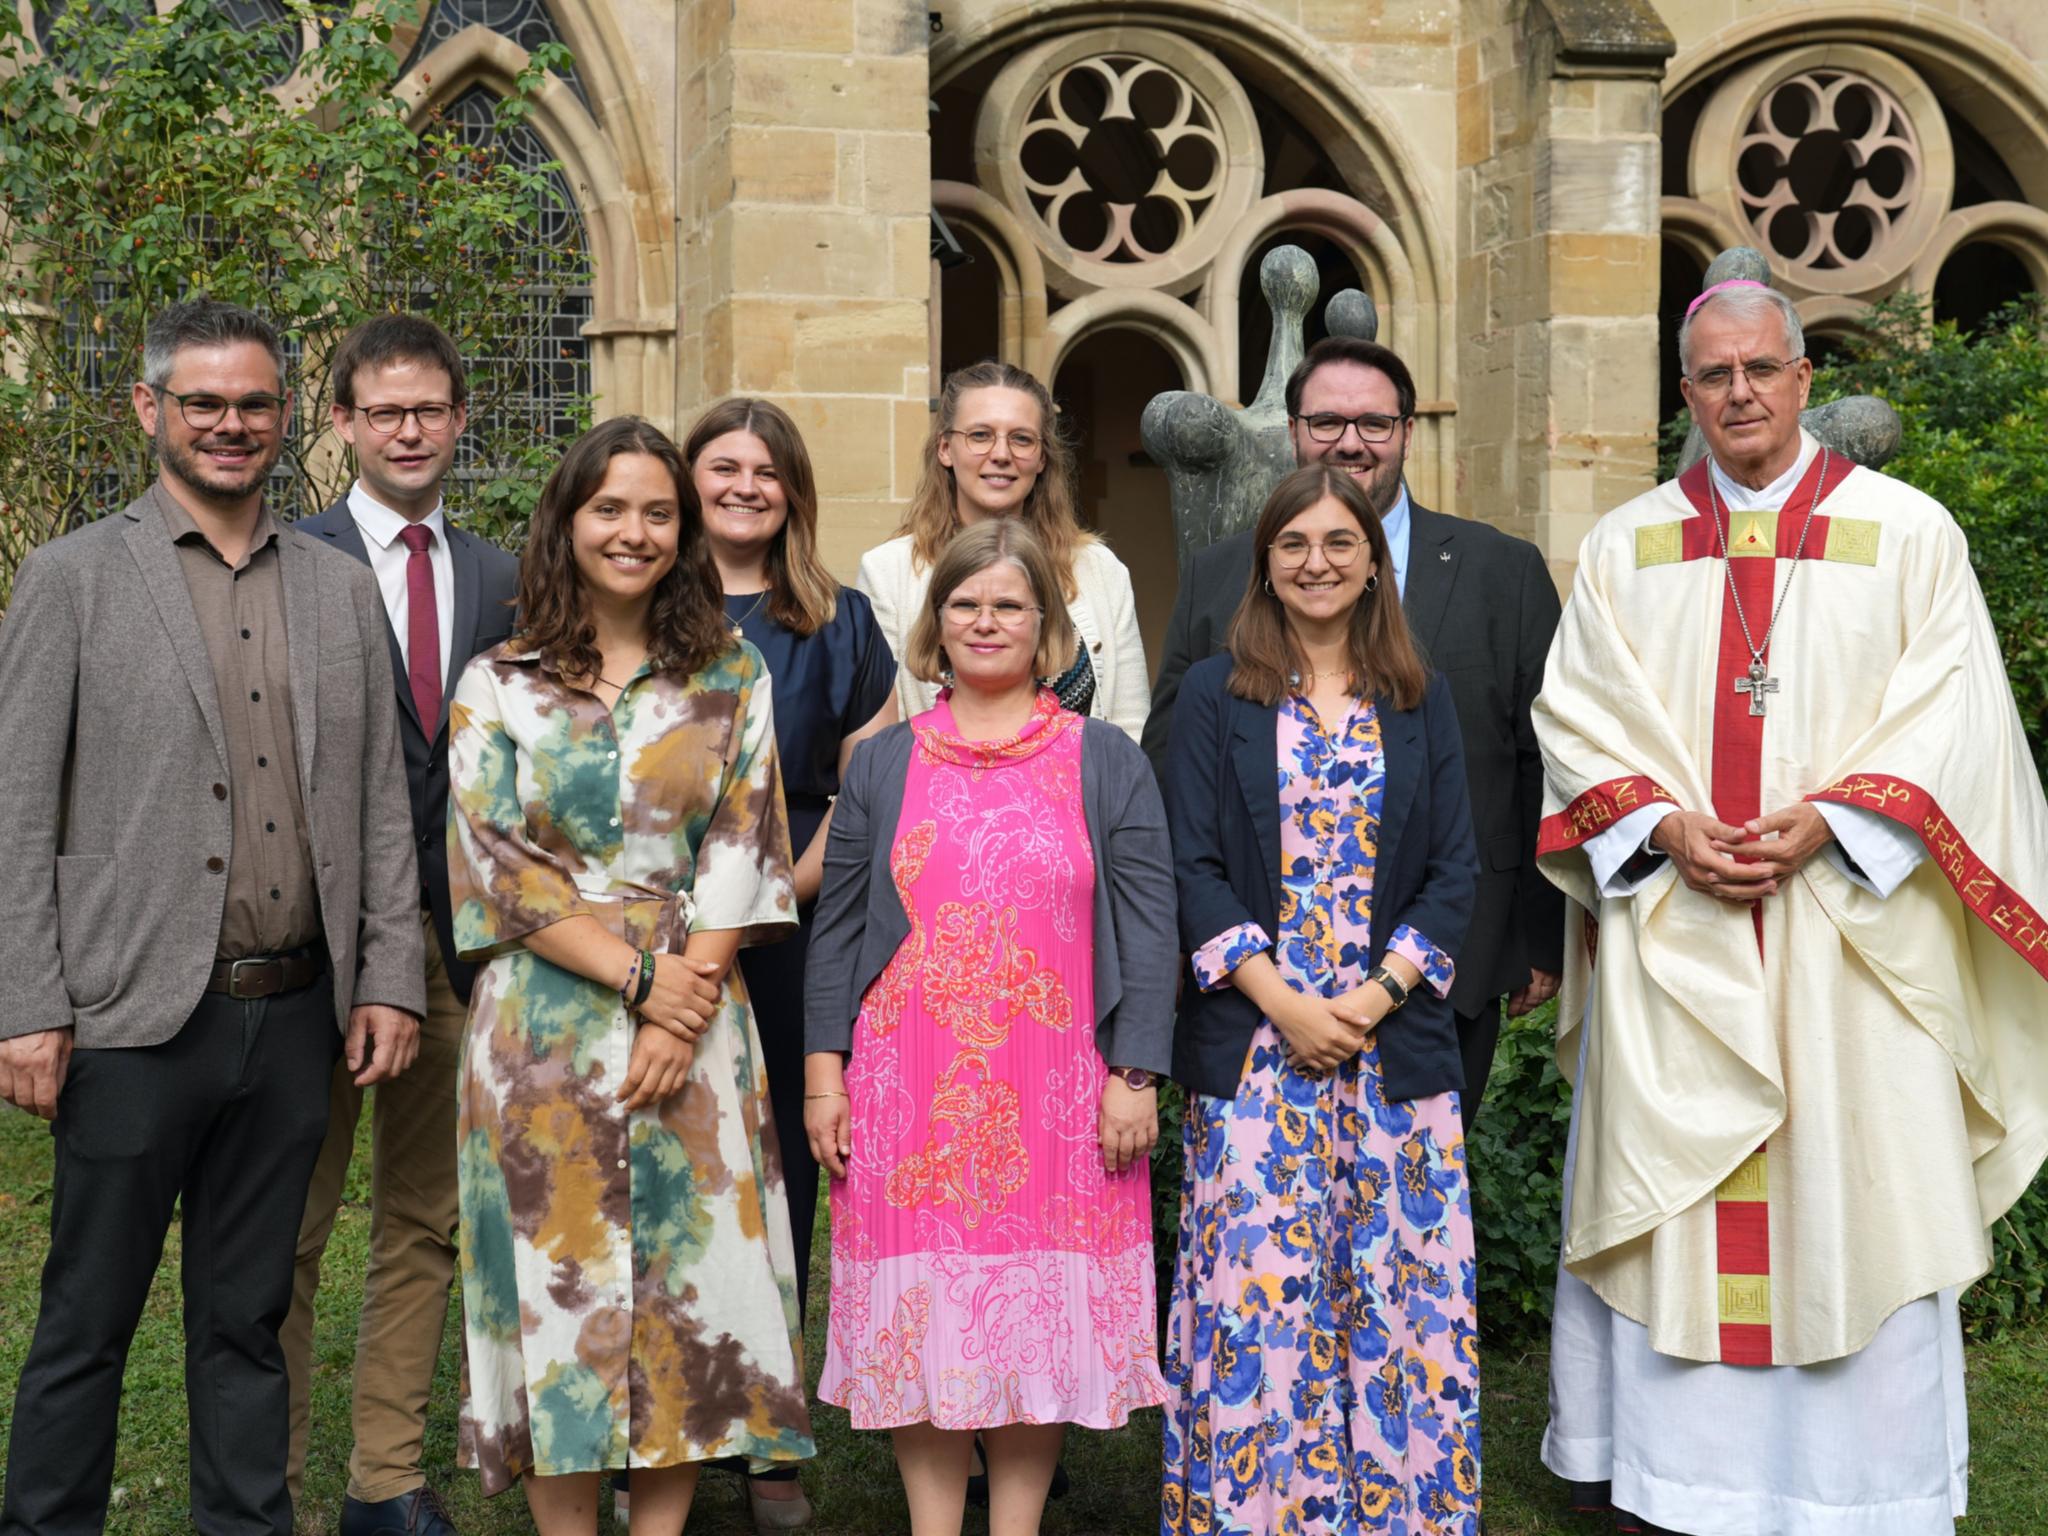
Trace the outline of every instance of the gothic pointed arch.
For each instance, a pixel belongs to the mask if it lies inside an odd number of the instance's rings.
[[[546,11],[541,0],[430,0],[398,88],[417,120],[476,86],[503,96],[531,60],[527,41],[560,39],[574,56],[573,80],[548,73],[525,120],[561,165],[586,227],[592,259],[591,312],[584,325],[600,416],[631,412],[665,420],[674,414],[674,309],[677,279],[668,176],[654,150],[646,96],[631,74],[630,58],[607,7],[577,5]],[[465,9],[488,13],[516,36],[472,20],[446,36],[444,16],[465,14]],[[546,32],[529,13],[537,8],[548,20]],[[511,22],[532,23],[522,34]]]

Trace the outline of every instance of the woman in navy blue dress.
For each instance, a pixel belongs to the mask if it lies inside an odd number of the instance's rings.
[[[803,1126],[803,998],[807,924],[820,882],[831,799],[856,744],[895,721],[896,662],[865,595],[835,582],[817,555],[817,502],[810,458],[796,425],[782,409],[762,399],[735,398],[713,407],[696,424],[683,445],[692,496],[721,575],[728,617],[767,661],[772,684],[773,719],[788,814],[800,927],[794,938],[742,953],[741,970],[762,1035],[796,1254],[800,1310],[806,1298],[818,1176]],[[799,1520],[804,1502],[794,1481],[748,1480],[756,1516]]]

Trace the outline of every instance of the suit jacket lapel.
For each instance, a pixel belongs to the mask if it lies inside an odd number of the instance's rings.
[[[366,544],[345,499],[328,508],[316,519],[299,525],[302,530],[316,532],[339,548],[367,566],[371,564]],[[380,599],[379,606],[391,664],[395,690],[402,714],[409,718],[427,734],[418,717],[418,710],[407,680],[407,666],[401,645]],[[457,589],[460,593],[460,573],[458,568]]]
[[[136,520],[125,541],[141,570],[176,657],[187,676],[217,752],[224,773],[228,763],[224,731],[214,675],[175,547],[154,498],[166,493],[155,487],[127,511]]]
[[[311,782],[316,750],[317,688],[320,669],[319,634],[320,585],[315,561],[307,550],[293,547],[297,541],[291,531],[281,531],[276,545],[283,576],[289,672],[292,691],[292,709],[302,787]]]
[[[1457,520],[1414,505],[1411,500],[1409,558],[1403,605],[1413,635],[1427,656],[1435,652],[1452,591],[1461,567],[1457,545]]]
[[[1375,698],[1375,706],[1380,719],[1385,766],[1384,790],[1380,817],[1382,869],[1389,867],[1396,842],[1408,824],[1408,812],[1417,792],[1424,756],[1416,711],[1399,711],[1385,698]],[[1395,830],[1392,839],[1387,834],[1387,829]]]
[[[1281,871],[1276,717],[1274,709],[1232,696],[1230,702],[1233,732],[1232,760],[1259,850],[1273,913],[1278,914]]]
[[[480,614],[480,567],[471,538],[448,522],[444,511],[443,526],[447,533],[448,549],[452,564],[453,613],[450,625],[449,664],[444,675],[441,719],[445,722],[466,659],[474,653]]]

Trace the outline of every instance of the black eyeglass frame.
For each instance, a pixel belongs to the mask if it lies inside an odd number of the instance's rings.
[[[349,406],[352,412],[362,415],[370,429],[382,436],[393,436],[401,432],[406,417],[411,416],[423,433],[435,433],[446,430],[452,424],[458,406],[453,402],[441,401],[405,406],[382,404],[374,406]],[[398,413],[388,426],[379,424],[376,418],[378,412],[394,412]],[[442,419],[437,423],[429,424],[424,414],[429,411],[441,413]]]
[[[1347,429],[1355,430],[1362,443],[1374,445],[1391,441],[1402,423],[1412,420],[1410,415],[1389,416],[1382,413],[1367,413],[1354,417],[1346,417],[1333,412],[1295,413],[1294,419],[1302,422],[1311,439],[1319,443],[1333,444],[1341,441]],[[1321,435],[1312,423],[1316,421],[1341,423],[1330,436]],[[1384,430],[1375,435],[1368,434],[1367,422],[1384,423]]]
[[[232,409],[247,430],[258,432],[272,430],[282,419],[290,396],[257,392],[232,400],[207,392],[179,393],[162,386],[150,386],[158,395],[176,402],[181,417],[189,428],[196,431],[212,430]],[[194,401],[217,401],[220,409],[203,420],[195,420],[192,413]],[[248,409],[252,404],[260,411],[266,408],[272,413],[271,419],[260,423],[251,419]]]

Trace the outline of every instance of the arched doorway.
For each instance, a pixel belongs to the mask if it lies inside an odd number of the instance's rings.
[[[1085,521],[1109,543],[1131,573],[1148,666],[1156,672],[1165,629],[1176,592],[1177,560],[1166,474],[1147,457],[1138,430],[1143,406],[1159,393],[1185,387],[1180,371],[1166,347],[1150,336],[1116,326],[1095,331],[1067,350],[1052,384],[1065,429],[1075,438],[1079,504]]]

